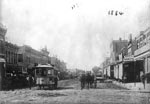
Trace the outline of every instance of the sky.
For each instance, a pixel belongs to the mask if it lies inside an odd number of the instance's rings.
[[[90,70],[93,66],[98,66],[104,61],[105,57],[109,55],[109,50],[110,42],[114,39],[119,39],[119,37],[124,39],[128,39],[129,34],[133,33],[133,37],[138,35],[141,30],[145,30],[150,24],[150,0],[1,0],[2,17],[1,21],[7,28],[6,40],[18,45],[25,45],[23,44],[29,45],[34,48],[38,50],[46,46],[50,52],[50,56],[56,56],[60,59],[66,62],[68,68],[78,68],[86,70]],[[122,15],[117,15],[119,16],[112,15],[108,15],[109,10],[119,11],[125,13]],[[72,8],[75,4],[75,6],[72,10]]]

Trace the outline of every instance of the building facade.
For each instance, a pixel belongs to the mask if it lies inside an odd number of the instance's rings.
[[[150,86],[150,27],[148,28],[144,31],[141,31],[139,36],[136,37],[137,45],[137,49],[134,54],[135,60],[138,61],[138,60],[141,61],[142,64],[141,67],[142,68],[140,74],[143,73],[144,73],[146,86],[148,89]]]
[[[2,90],[3,86],[2,87],[3,83],[3,79],[5,72],[5,35],[7,30],[6,27],[4,27],[0,22],[0,90]]]
[[[25,46],[21,46],[18,51],[18,64],[21,68],[22,67],[23,72],[27,72],[27,69],[32,69],[35,65],[40,64],[45,64],[49,63],[49,57],[47,51],[45,54],[44,52],[46,51],[42,52],[38,51],[30,47],[31,46],[23,45]]]
[[[21,71],[18,66],[18,53],[19,47],[17,45],[7,42],[5,42],[5,52],[6,66],[6,75],[8,73],[12,73],[14,70],[17,74],[17,72]]]
[[[118,64],[120,63],[119,58],[120,53],[122,56],[125,56],[121,54],[125,54],[125,52],[126,54],[125,49],[122,48],[127,47],[128,44],[128,40],[122,40],[121,38],[118,40],[113,40],[110,45],[110,67],[109,65],[110,69],[110,72],[108,72],[112,74],[110,76],[111,78],[120,79],[119,76],[120,78],[119,73],[121,72],[118,72],[122,70],[120,69],[119,71],[119,65],[121,69],[121,66]]]
[[[105,61],[103,63],[103,74],[105,78],[109,78],[110,76],[110,58],[108,57],[106,57]]]
[[[119,57],[118,56],[121,50],[124,46],[127,46],[128,42],[127,40],[122,40],[121,38],[118,40],[113,40],[110,45],[110,61],[111,63],[115,63],[117,59],[118,61]]]
[[[0,57],[3,57],[4,59],[5,47],[4,49],[5,45],[5,35],[7,31],[6,27],[4,27],[0,22]]]

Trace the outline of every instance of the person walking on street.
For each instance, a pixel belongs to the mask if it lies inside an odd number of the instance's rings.
[[[91,76],[89,72],[87,74],[86,72],[85,80],[86,78],[87,89],[91,88],[90,87]]]
[[[54,81],[55,83],[54,87],[57,88],[59,78],[57,77],[59,76],[55,77]]]
[[[14,91],[16,83],[16,78],[14,73],[11,73],[11,87],[12,91]]]
[[[33,80],[31,75],[29,75],[28,78],[29,89],[31,90],[32,84],[32,82]]]
[[[97,84],[96,75],[94,75],[94,88],[97,88]]]
[[[140,77],[142,84],[143,82],[144,90],[145,88],[145,76],[143,71],[141,71],[140,73]]]
[[[86,80],[85,76],[86,77],[84,73],[80,76],[81,87],[81,91],[85,86],[85,82]]]

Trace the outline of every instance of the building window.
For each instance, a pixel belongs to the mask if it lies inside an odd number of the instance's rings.
[[[6,62],[8,62],[8,53],[6,49]]]
[[[11,63],[11,55],[9,51],[9,63]]]
[[[12,62],[14,65],[14,52],[12,52],[12,57],[13,55]]]
[[[23,54],[18,54],[18,62],[23,62]]]
[[[16,65],[16,53],[14,53],[14,62]]]
[[[13,63],[13,52],[11,52],[11,63]]]

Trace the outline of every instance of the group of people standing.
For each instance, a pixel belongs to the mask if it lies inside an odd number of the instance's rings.
[[[81,90],[84,88],[89,88],[87,89],[92,88],[96,88],[97,87],[97,83],[95,75],[89,72],[87,73],[82,73],[80,77],[81,86]]]
[[[31,87],[35,84],[35,80],[33,76],[30,74],[29,74],[26,79],[27,79],[28,83],[28,86],[31,91]]]

